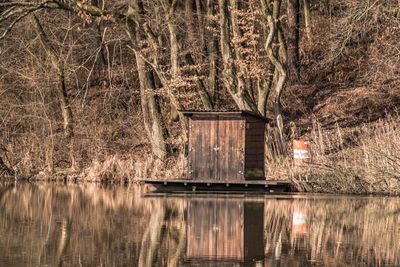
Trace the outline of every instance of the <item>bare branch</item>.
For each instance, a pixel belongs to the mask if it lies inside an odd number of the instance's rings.
[[[4,39],[4,38],[13,28],[19,21],[31,13],[41,8],[34,7],[36,8],[33,8],[29,9],[21,14],[11,22],[8,26],[4,31],[2,35],[0,35],[0,40]]]
[[[65,1],[57,0],[49,0],[41,3],[19,2],[13,2],[1,3],[0,7],[10,7],[0,15],[0,22],[5,21],[12,18],[14,16],[18,16],[14,18],[6,28],[0,38],[1,39],[5,37],[20,20],[28,15],[41,9],[58,9],[70,11],[76,13],[83,12],[91,16],[98,17],[108,16],[114,19],[119,22],[123,22],[133,19],[124,14],[114,11],[105,10],[96,6],[84,3],[78,2],[78,1],[67,3]]]

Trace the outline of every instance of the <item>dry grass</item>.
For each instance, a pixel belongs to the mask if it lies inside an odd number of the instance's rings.
[[[177,157],[168,159],[166,163],[153,157],[141,158],[130,156],[125,159],[117,155],[107,157],[103,162],[96,161],[90,166],[83,170],[83,172],[79,175],[81,180],[86,181],[90,181],[114,183],[127,183],[137,181],[138,179],[149,178],[179,178],[183,177],[186,169],[186,165],[184,156],[180,155]]]
[[[321,125],[317,120],[313,119],[311,131],[302,137],[310,140],[312,152],[312,162],[298,166],[294,164],[291,153],[290,142],[281,143],[273,128],[267,128],[267,142],[266,167],[267,179],[277,180],[286,179],[291,181],[294,188],[301,191],[340,193],[377,193],[400,194],[400,158],[398,154],[400,147],[400,132],[399,125],[400,117],[396,115],[375,122],[352,128],[345,128],[338,125],[328,128]],[[8,146],[8,152],[22,155],[14,168],[21,173],[28,173],[38,169],[36,179],[46,179],[116,183],[131,183],[143,178],[181,178],[185,176],[187,166],[186,157],[181,153],[164,161],[153,158],[143,147],[133,150],[127,150],[120,153],[115,153],[115,149],[106,150],[95,146],[110,147],[110,142],[99,137],[95,141],[88,139],[86,143],[72,145],[73,151],[70,156],[78,161],[82,160],[83,155],[90,153],[85,164],[67,164],[65,168],[54,160],[62,157],[57,155],[51,141],[45,142],[45,149],[39,150],[39,144],[40,140],[31,136],[26,136],[18,141],[24,146]],[[48,167],[53,164],[53,168]]]
[[[399,125],[400,117],[388,117],[373,123],[351,128],[342,128],[337,125],[334,129],[324,129],[318,121],[314,120],[312,130],[307,136],[302,136],[311,142],[312,158],[312,163],[305,163],[301,166],[295,166],[290,157],[275,156],[267,162],[267,168],[269,175],[277,179],[289,179],[301,190],[321,192],[344,193],[377,193],[400,194],[400,158],[398,154],[400,147],[400,130]]]

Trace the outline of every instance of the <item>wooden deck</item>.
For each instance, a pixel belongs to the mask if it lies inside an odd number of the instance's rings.
[[[140,180],[146,184],[154,185],[156,192],[179,191],[251,191],[271,193],[278,192],[290,192],[290,183],[287,181],[257,180],[249,181],[231,181],[209,180],[198,180],[176,179],[145,179]]]

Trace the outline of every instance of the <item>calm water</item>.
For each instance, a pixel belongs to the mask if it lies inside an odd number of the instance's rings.
[[[277,196],[260,197],[237,195],[186,195],[164,196],[147,194],[139,187],[102,187],[93,185],[15,184],[0,184],[0,266],[400,266],[400,199],[383,197]]]

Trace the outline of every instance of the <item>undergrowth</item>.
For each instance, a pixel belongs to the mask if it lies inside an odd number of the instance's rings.
[[[337,126],[333,129],[324,129],[317,120],[313,121],[310,133],[301,137],[310,141],[311,147],[312,159],[310,163],[295,164],[291,157],[289,143],[285,144],[288,152],[285,156],[277,155],[267,161],[266,166],[267,172],[270,179],[289,179],[299,191],[364,194],[373,193],[400,194],[400,158],[398,154],[400,147],[400,136],[399,117],[389,117],[371,123],[351,128],[344,128]]]

